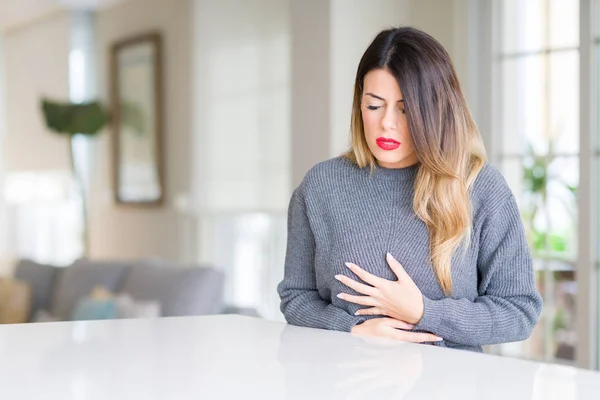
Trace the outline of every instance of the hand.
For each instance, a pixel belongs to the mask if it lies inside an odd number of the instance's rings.
[[[367,320],[360,324],[356,325],[351,329],[351,333],[354,334],[364,336],[369,336],[392,339],[407,342],[419,343],[428,342],[435,342],[443,339],[430,333],[413,332],[405,331],[408,330],[413,329],[414,326],[410,324],[390,318],[381,317]]]
[[[353,263],[346,263],[346,266],[368,285],[363,284],[343,275],[336,275],[336,279],[357,292],[364,296],[356,296],[342,293],[337,296],[348,302],[371,307],[358,310],[355,315],[379,315],[386,316],[413,324],[418,323],[424,314],[424,306],[422,293],[404,269],[401,264],[388,253],[386,258],[390,267],[399,280],[391,281],[372,275]]]

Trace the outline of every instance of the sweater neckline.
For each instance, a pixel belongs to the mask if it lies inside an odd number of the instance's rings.
[[[408,180],[414,180],[418,172],[420,166],[420,162],[411,166],[406,167],[402,168],[387,168],[376,165],[373,169],[372,176],[377,179],[394,180],[399,180],[403,181]]]

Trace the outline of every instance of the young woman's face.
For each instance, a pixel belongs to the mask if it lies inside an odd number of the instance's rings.
[[[403,168],[416,164],[418,161],[411,135],[408,126],[404,108],[402,93],[396,80],[391,73],[383,69],[376,69],[367,73],[364,79],[361,107],[363,124],[368,147],[380,166],[387,168]]]

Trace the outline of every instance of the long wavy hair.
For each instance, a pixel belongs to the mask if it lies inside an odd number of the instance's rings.
[[[413,204],[414,213],[427,225],[430,239],[430,257],[438,281],[445,294],[452,293],[451,259],[462,243],[467,247],[471,237],[472,216],[470,196],[470,190],[478,174],[485,165],[486,157],[483,141],[469,111],[450,57],[441,44],[425,32],[409,27],[383,30],[377,35],[364,54],[359,64],[356,77],[351,122],[351,149],[344,155],[360,167],[377,168],[376,161],[369,149],[366,141],[361,111],[364,78],[367,73],[376,69],[385,69],[394,76],[402,92],[408,125],[420,166],[416,177]]]

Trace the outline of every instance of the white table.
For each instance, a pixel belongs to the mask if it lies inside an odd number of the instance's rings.
[[[600,373],[423,345],[367,340],[344,333],[302,328],[242,316],[201,317],[32,324],[0,326],[0,394],[3,399],[87,400],[92,399],[128,400],[175,399],[426,399],[508,399],[512,400],[539,399],[600,399]]]

